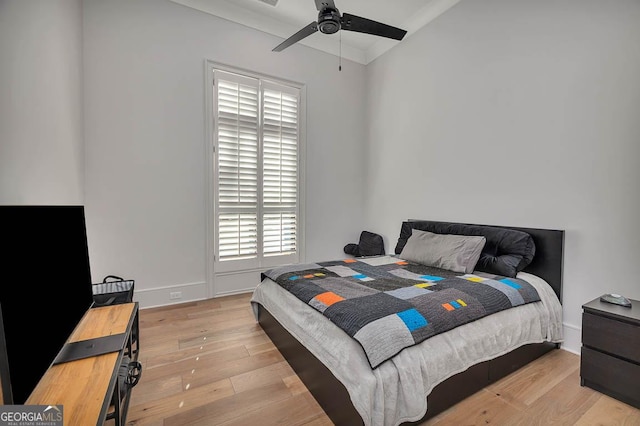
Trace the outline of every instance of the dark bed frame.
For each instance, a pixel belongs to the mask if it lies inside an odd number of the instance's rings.
[[[263,306],[258,305],[258,322],[333,422],[337,425],[363,425],[363,420],[352,404],[347,390],[331,371],[286,330]],[[559,348],[559,344],[545,342],[525,345],[497,358],[474,365],[462,372],[451,377],[437,385],[427,397],[428,409],[421,421],[431,418],[490,384],[517,370],[555,348]],[[536,247],[536,253],[533,260],[523,271],[543,278],[554,290],[562,303],[562,281],[564,238],[564,231],[556,230],[487,225],[475,225],[497,227],[525,231],[533,237]],[[411,220],[408,222],[428,222]]]

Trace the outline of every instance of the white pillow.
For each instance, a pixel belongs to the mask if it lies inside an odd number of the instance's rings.
[[[399,257],[406,260],[437,268],[463,273],[470,273],[474,270],[486,241],[485,236],[470,236],[446,234],[439,234],[413,229],[412,234],[409,238]]]

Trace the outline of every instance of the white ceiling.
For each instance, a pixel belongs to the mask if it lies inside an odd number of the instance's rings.
[[[305,26],[317,20],[318,13],[314,0],[278,0],[275,7],[260,0],[170,0],[177,3],[280,37],[283,41]],[[407,30],[406,38],[419,29],[433,20],[459,2],[461,0],[397,0],[393,2],[388,0],[333,0],[340,12],[359,16]],[[316,32],[296,44],[301,44],[363,64],[367,64],[402,41],[348,31],[340,31],[331,35]],[[295,45],[274,54],[285,55],[288,49],[295,49]],[[280,43],[279,40],[273,47]]]

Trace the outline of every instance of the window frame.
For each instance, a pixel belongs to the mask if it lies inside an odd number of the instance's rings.
[[[306,86],[300,83],[219,63],[211,60],[205,60],[205,76],[206,170],[206,251],[207,280],[210,298],[216,294],[213,276],[260,271],[280,265],[304,261],[305,197],[306,119]],[[264,256],[262,244],[262,217],[258,216],[258,257],[249,259],[220,261],[218,254],[217,185],[217,170],[218,150],[216,144],[216,126],[214,114],[217,100],[214,84],[214,70],[226,72],[264,81],[267,87],[270,82],[298,89],[300,98],[298,114],[299,127],[297,161],[298,169],[296,222],[296,255]],[[259,123],[258,161],[260,165],[258,172],[259,201],[262,202],[263,183],[262,168],[263,143],[262,136],[262,118]],[[270,211],[258,205],[258,212]],[[259,100],[260,104],[263,89],[259,87]]]

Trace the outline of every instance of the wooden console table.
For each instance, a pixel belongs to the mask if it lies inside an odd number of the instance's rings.
[[[114,417],[116,426],[125,424],[130,392],[125,393],[124,398],[120,398],[121,392],[118,376],[123,357],[127,356],[133,361],[137,360],[139,351],[138,318],[138,302],[89,308],[72,333],[58,356],[59,359],[65,350],[87,342],[87,347],[93,347],[92,342],[99,342],[99,338],[115,337],[123,334],[120,347],[110,352],[59,363],[53,362],[27,400],[24,404],[51,405],[62,405],[64,426],[73,426],[102,425],[106,419]]]

